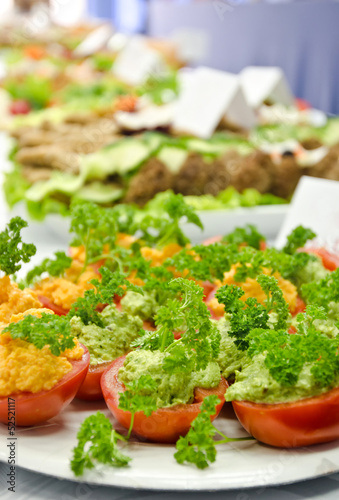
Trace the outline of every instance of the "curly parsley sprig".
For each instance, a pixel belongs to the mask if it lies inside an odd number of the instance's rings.
[[[200,469],[208,467],[209,463],[215,462],[217,453],[215,446],[237,441],[253,440],[253,437],[233,438],[229,438],[215,427],[211,421],[211,416],[215,415],[216,409],[216,405],[220,403],[219,399],[216,395],[212,395],[205,398],[201,406],[201,411],[191,425],[190,429],[185,437],[180,437],[176,444],[177,452],[173,455],[179,464],[186,462],[194,464]],[[222,439],[216,441],[214,438],[218,434]]]
[[[3,333],[7,332],[11,335],[12,339],[19,339],[24,340],[32,344],[39,349],[41,349],[45,346],[48,345],[53,355],[58,356],[67,349],[72,349],[75,345],[73,336],[71,332],[71,326],[67,317],[46,313],[42,313],[40,318],[30,315],[25,316],[22,320],[16,323],[11,323],[1,332]]]
[[[26,278],[24,282],[27,287],[32,284],[45,273],[52,277],[58,277],[63,275],[66,269],[70,267],[72,262],[72,258],[66,255],[65,252],[59,251],[54,253],[55,259],[46,258],[38,265],[28,272]]]
[[[245,225],[247,226],[237,228],[232,232],[226,235],[222,239],[222,243],[234,244],[238,246],[244,244],[259,250],[263,241],[264,243],[266,240],[265,236],[258,232],[255,226],[250,224]]]
[[[304,227],[300,225],[293,230],[289,236],[287,236],[287,244],[283,247],[283,252],[287,254],[293,254],[300,248],[304,247],[308,240],[310,240],[316,237],[316,234],[310,229]]]
[[[73,457],[71,461],[71,468],[75,475],[79,476],[83,475],[85,469],[93,469],[99,463],[110,466],[116,467],[127,466],[132,459],[121,452],[118,446],[119,441],[125,442],[126,438],[115,431],[109,419],[103,415],[103,413],[99,412],[86,418],[81,425],[77,435],[78,442],[77,446],[73,449]]]
[[[304,365],[310,366],[310,372],[316,385],[321,389],[337,385],[339,374],[339,359],[338,355],[339,345],[339,338],[329,338],[317,329],[314,323],[315,319],[323,319],[327,316],[322,308],[311,307],[306,309],[306,312],[298,315],[298,333],[291,335],[285,330],[278,331],[258,329],[251,332],[248,336],[249,347],[247,353],[252,357],[261,353],[265,354],[265,364],[273,378],[283,386],[292,388],[297,382]]]
[[[129,282],[124,275],[118,272],[112,272],[109,268],[103,267],[99,269],[101,276],[101,281],[95,279],[90,282],[95,288],[86,291],[83,297],[81,297],[73,304],[71,309],[68,314],[68,318],[75,316],[79,316],[85,325],[92,324],[102,327],[104,327],[103,321],[98,311],[99,306],[101,306],[113,303],[116,295],[121,296],[125,294],[126,290],[130,290],[138,293],[143,294],[142,288]]]
[[[21,262],[28,263],[31,257],[36,254],[36,249],[35,245],[22,242],[21,231],[24,228],[29,224],[20,217],[13,217],[10,221],[4,231],[0,232],[0,271],[4,272],[7,275],[11,275],[17,272],[21,267]]]
[[[167,353],[164,363],[164,369],[170,371],[184,372],[196,370],[205,369],[208,363],[216,358],[219,352],[220,334],[218,330],[211,320],[210,314],[203,300],[203,288],[192,281],[182,278],[176,278],[169,283],[171,290],[180,296],[180,298],[169,299],[164,306],[159,308],[155,321],[158,329],[154,332],[146,332],[131,345],[135,347],[140,347],[144,349],[157,350]],[[174,332],[181,332],[181,337],[175,341]]]

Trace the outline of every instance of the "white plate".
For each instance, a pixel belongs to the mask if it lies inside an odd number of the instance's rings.
[[[216,462],[207,469],[201,471],[194,466],[178,465],[173,457],[175,447],[170,445],[159,445],[133,441],[125,447],[124,452],[132,457],[132,461],[128,467],[120,468],[101,467],[99,471],[87,471],[81,480],[75,478],[69,467],[69,462],[79,426],[85,417],[99,409],[109,414],[103,403],[84,403],[76,400],[63,413],[46,424],[35,428],[16,428],[17,444],[17,465],[30,470],[61,478],[103,485],[143,489],[178,490],[221,490],[279,485],[317,477],[339,471],[339,442],[291,450],[284,450],[272,448],[253,441],[247,441],[219,446]],[[230,404],[226,404],[226,408],[216,422],[220,429],[232,437],[242,437],[245,433],[236,419]],[[6,426],[0,425],[0,460],[7,462],[7,454],[8,434]]]
[[[217,235],[223,235],[234,230],[237,227],[247,224],[254,224],[262,234],[263,234],[270,240],[274,240],[289,210],[289,204],[284,205],[272,205],[247,208],[242,208],[218,210],[206,210],[197,212],[204,226],[203,232],[197,227],[191,224],[183,224],[184,231],[193,243],[197,243],[204,239]],[[41,233],[48,234],[50,238],[58,239],[60,243],[64,245],[68,244],[70,240],[69,229],[69,218],[54,214],[48,215],[44,221],[39,223],[30,219],[24,206],[21,204],[14,208],[13,215],[19,215],[29,222],[30,228],[39,228]]]

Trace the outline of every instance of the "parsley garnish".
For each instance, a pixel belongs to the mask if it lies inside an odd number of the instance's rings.
[[[135,412],[142,411],[147,417],[151,415],[153,411],[157,410],[156,398],[154,394],[157,388],[157,384],[150,375],[142,375],[139,379],[134,381],[126,386],[126,391],[119,393],[119,408],[125,411],[131,412],[131,420],[127,438],[128,440],[130,436],[133,428]]]
[[[317,331],[313,323],[315,319],[324,319],[324,310],[313,308],[298,316],[298,333],[292,335],[284,330],[254,330],[248,337],[249,347],[247,352],[252,357],[260,352],[265,354],[265,364],[273,378],[283,386],[290,387],[295,385],[305,364],[311,365],[310,371],[316,384],[321,388],[331,387],[336,384],[339,373],[339,359],[338,355],[339,343],[339,338],[330,338]]]
[[[260,233],[258,231],[255,226],[249,224],[242,228],[238,227],[232,232],[226,235],[222,238],[222,242],[232,244],[238,245],[236,246],[245,244],[258,250],[260,249],[261,242],[265,242],[266,238]]]
[[[110,421],[103,413],[99,412],[86,418],[81,425],[77,435],[78,442],[77,446],[73,449],[73,457],[71,461],[71,468],[75,475],[79,476],[83,475],[85,469],[93,469],[98,462],[106,465],[119,467],[128,465],[131,458],[121,453],[118,447],[118,441],[125,441],[126,439],[114,430]]]
[[[31,257],[36,254],[36,249],[35,245],[22,242],[20,231],[28,225],[26,221],[19,217],[14,217],[9,222],[5,230],[0,233],[0,270],[9,275],[16,273],[21,267],[21,262],[28,263]]]
[[[172,266],[181,272],[186,272],[186,276],[199,280],[212,282],[216,279],[222,280],[225,272],[229,271],[233,263],[237,261],[237,257],[239,253],[236,245],[229,245],[225,246],[220,243],[215,243],[207,246],[203,245],[197,245],[191,248],[185,248],[169,259],[165,261],[165,266]]]
[[[284,253],[291,254],[295,253],[298,249],[304,247],[307,241],[313,239],[316,235],[311,229],[305,228],[303,226],[299,226],[293,230],[291,234],[287,238],[287,244],[284,246],[283,251]]]
[[[235,338],[235,344],[239,350],[246,350],[248,347],[248,342],[247,337],[251,330],[255,328],[267,328],[269,317],[268,312],[264,306],[258,302],[256,298],[248,298],[244,303],[241,299],[245,292],[240,288],[234,285],[226,285],[218,289],[216,296],[218,302],[224,304],[226,313],[231,313],[230,323],[231,327],[229,334]]]
[[[68,318],[75,316],[79,316],[85,325],[92,324],[102,327],[104,327],[104,323],[98,311],[99,306],[103,306],[108,304],[112,304],[116,295],[122,297],[128,289],[137,293],[144,294],[141,288],[133,284],[125,278],[125,276],[118,272],[113,272],[104,266],[100,270],[102,279],[100,281],[96,279],[90,282],[95,288],[86,291],[83,297],[81,297],[73,304],[71,309],[68,314]]]
[[[328,312],[330,302],[339,303],[339,268],[329,274],[321,280],[302,285],[301,289],[302,297],[309,303],[314,305],[321,306]]]
[[[209,463],[215,462],[217,453],[215,447],[218,445],[236,441],[250,440],[254,439],[250,437],[240,438],[229,438],[219,430],[215,428],[211,421],[211,416],[215,414],[216,406],[220,401],[216,395],[212,395],[206,397],[203,401],[201,407],[201,411],[191,425],[190,429],[185,437],[180,437],[176,444],[177,451],[174,456],[179,464],[186,462],[194,464],[200,469],[208,467]],[[223,439],[216,441],[213,439],[217,434]]]
[[[148,244],[156,244],[159,248],[171,243],[176,243],[181,246],[185,246],[190,241],[185,235],[180,226],[181,222],[185,221],[194,224],[203,230],[203,225],[199,217],[195,212],[194,208],[187,204],[183,196],[180,194],[169,193],[164,202],[159,213],[150,212],[145,214],[137,223],[137,229],[141,231],[140,238]]]
[[[50,276],[55,277],[62,276],[66,270],[70,267],[72,262],[72,258],[66,255],[65,252],[57,251],[59,252],[55,252],[55,259],[51,259],[47,258],[42,261],[39,265],[34,267],[31,271],[28,272],[26,277],[25,284],[29,285],[35,282],[37,278],[41,276],[43,273],[47,273]]]
[[[210,361],[215,360],[219,353],[220,333],[212,321],[207,307],[203,300],[203,288],[192,281],[182,278],[176,278],[169,283],[169,288],[181,298],[168,299],[167,303],[159,308],[155,321],[158,329],[154,332],[146,332],[131,345],[135,347],[140,347],[144,349],[157,350],[167,353],[164,363],[164,370],[169,371],[184,372],[205,369]],[[181,332],[181,338],[174,341],[174,332]]]
[[[24,340],[32,344],[39,349],[41,349],[45,346],[48,345],[52,354],[58,356],[67,349],[72,349],[75,345],[70,325],[69,319],[64,316],[59,316],[47,313],[42,313],[40,318],[34,316],[28,315],[23,319],[16,323],[10,323],[3,331],[3,333],[7,332],[11,334],[12,339],[19,339]]]
[[[70,246],[84,246],[85,250],[85,259],[83,269],[86,269],[87,265],[109,257],[110,250],[115,247],[117,235],[117,227],[116,220],[111,209],[101,208],[93,203],[85,202],[75,202],[71,208],[71,222],[70,231],[75,234]]]

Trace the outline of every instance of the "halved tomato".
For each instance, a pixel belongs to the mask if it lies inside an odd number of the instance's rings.
[[[305,311],[306,307],[306,305],[304,301],[298,296],[297,297],[294,309],[292,310],[290,307],[292,316],[296,316],[297,314]]]
[[[76,397],[82,400],[92,401],[99,400],[104,398],[102,391],[100,382],[102,376],[104,372],[107,368],[113,361],[113,360],[101,363],[95,366],[89,366],[88,372],[84,381],[77,392]],[[144,329],[150,331],[155,330],[154,325],[147,321],[144,321],[143,326]]]
[[[332,441],[339,438],[339,387],[319,396],[313,397],[290,403],[278,404],[257,404],[259,403],[233,401],[232,404],[235,412],[241,424],[257,440],[272,446],[286,448],[305,446]]]
[[[175,443],[179,437],[187,433],[193,420],[196,418],[199,413],[203,399],[209,395],[215,394],[219,397],[220,401],[216,408],[216,413],[212,418],[213,421],[218,415],[225,401],[224,396],[229,383],[222,377],[219,386],[213,389],[205,389],[197,388],[195,391],[195,401],[191,404],[183,404],[168,408],[162,408],[155,411],[147,418],[143,412],[137,412],[134,417],[133,432],[140,437],[152,441],[162,443]],[[125,386],[118,380],[118,375],[119,369],[123,366],[126,356],[123,356],[114,361],[107,369],[104,373],[101,380],[101,385],[105,400],[111,412],[121,425],[127,429],[129,428],[131,420],[131,412],[118,409],[119,401],[119,394],[126,390]]]
[[[89,366],[90,356],[86,347],[80,344],[84,350],[82,358],[78,360],[70,361],[72,365],[72,370],[63,377],[52,389],[33,393],[25,392],[18,394],[14,394],[8,397],[0,397],[0,422],[7,424],[9,419],[9,400],[14,400],[13,405],[15,416],[15,425],[20,426],[30,426],[40,424],[54,417],[62,411],[74,398],[80,386],[84,380]]]
[[[329,270],[331,271],[335,271],[339,266],[339,256],[333,253],[322,247],[318,248],[315,248],[311,247],[309,248],[304,248],[300,249],[301,252],[305,252],[314,254],[321,258],[324,267]]]
[[[203,300],[206,301],[211,293],[211,292],[216,290],[217,286],[209,281],[204,281],[202,284],[202,286],[204,290],[204,296]]]
[[[207,246],[212,244],[221,242],[222,238],[224,238],[220,235],[215,236],[210,238],[208,238],[201,243],[206,246]],[[259,249],[263,251],[264,250],[268,247],[267,246],[266,241],[262,240],[260,242]]]
[[[76,398],[83,400],[89,401],[93,401],[103,399],[103,396],[100,383],[102,375],[107,368],[113,361],[107,361],[109,362],[101,363],[92,367],[90,366],[83,382],[78,390],[76,394]]]
[[[41,295],[38,295],[38,298],[44,307],[49,309],[53,311],[56,314],[60,316],[65,315],[67,315],[69,311],[60,306],[59,306],[54,303],[49,299],[45,296]]]

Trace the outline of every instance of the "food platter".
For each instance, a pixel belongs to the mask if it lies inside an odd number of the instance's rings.
[[[173,457],[175,448],[171,445],[162,445],[133,441],[128,446],[128,453],[132,458],[130,465],[124,468],[102,468],[95,471],[87,471],[84,477],[77,480],[86,483],[132,488],[162,490],[216,490],[224,490],[242,488],[274,486],[319,477],[339,471],[339,447],[338,442],[291,450],[278,449],[263,445],[254,440],[222,445],[219,450],[216,462],[203,472],[195,467],[178,465]],[[109,411],[104,409],[104,403],[94,403],[90,406],[79,401],[75,401],[61,415],[51,420],[47,424],[31,428],[16,428],[17,444],[17,465],[26,469],[64,479],[75,480],[74,476],[69,467],[69,461],[76,442],[76,436],[80,423],[90,414],[98,410],[102,411],[107,415]],[[222,414],[217,421],[217,427],[230,436],[236,437],[245,436],[244,432],[234,415],[230,404],[226,404]],[[2,425],[0,429],[0,460],[7,462],[6,442],[8,436],[6,427]]]

